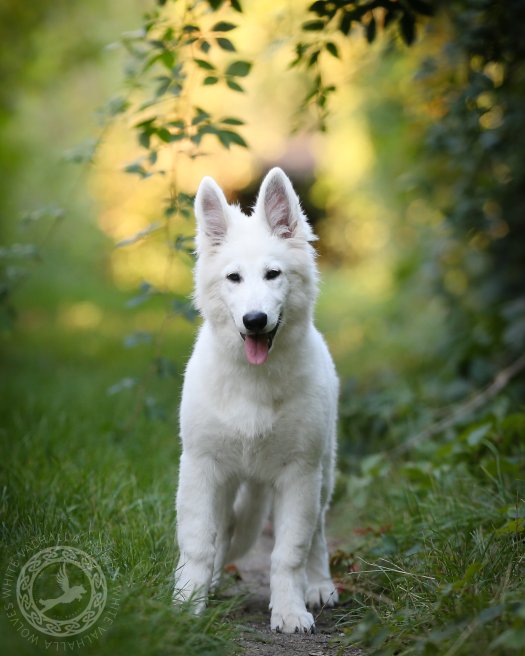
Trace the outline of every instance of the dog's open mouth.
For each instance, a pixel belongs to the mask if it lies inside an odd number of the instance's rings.
[[[246,358],[250,364],[259,365],[266,362],[276,334],[281,322],[281,318],[280,316],[275,326],[271,331],[264,333],[257,333],[249,334],[239,333],[244,341],[244,348]]]

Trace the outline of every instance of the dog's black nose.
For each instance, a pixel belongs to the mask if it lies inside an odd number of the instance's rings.
[[[260,331],[266,327],[267,323],[267,316],[264,312],[252,311],[254,312],[249,312],[243,316],[243,322],[246,328],[251,331]]]

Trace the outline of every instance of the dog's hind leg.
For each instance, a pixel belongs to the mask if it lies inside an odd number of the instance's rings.
[[[227,557],[228,562],[235,560],[245,554],[255,542],[261,532],[263,524],[269,514],[271,502],[271,493],[266,485],[252,481],[246,481],[241,484],[236,496],[233,509],[233,533]]]

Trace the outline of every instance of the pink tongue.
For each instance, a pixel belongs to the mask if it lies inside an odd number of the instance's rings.
[[[266,335],[247,335],[244,342],[245,354],[247,359],[250,364],[258,365],[262,364],[267,360],[269,351],[268,336]]]

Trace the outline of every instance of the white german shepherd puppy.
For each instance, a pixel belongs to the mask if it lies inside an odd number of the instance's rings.
[[[276,542],[271,557],[271,628],[278,632],[315,632],[314,618],[306,606],[334,605],[339,597],[330,576],[324,521],[333,486],[338,383],[335,368],[323,338],[312,323],[317,281],[315,254],[310,242],[315,239],[289,179],[280,168],[273,168],[264,179],[253,213],[247,217],[238,206],[229,206],[220,187],[209,176],[202,180],[195,200],[198,257],[195,274],[195,299],[204,321],[186,370],[180,412],[182,452],[177,500],[177,530],[180,558],[175,576],[174,602],[191,601],[198,613],[204,606],[209,588],[218,582],[223,566],[245,553],[256,539],[271,509]]]

